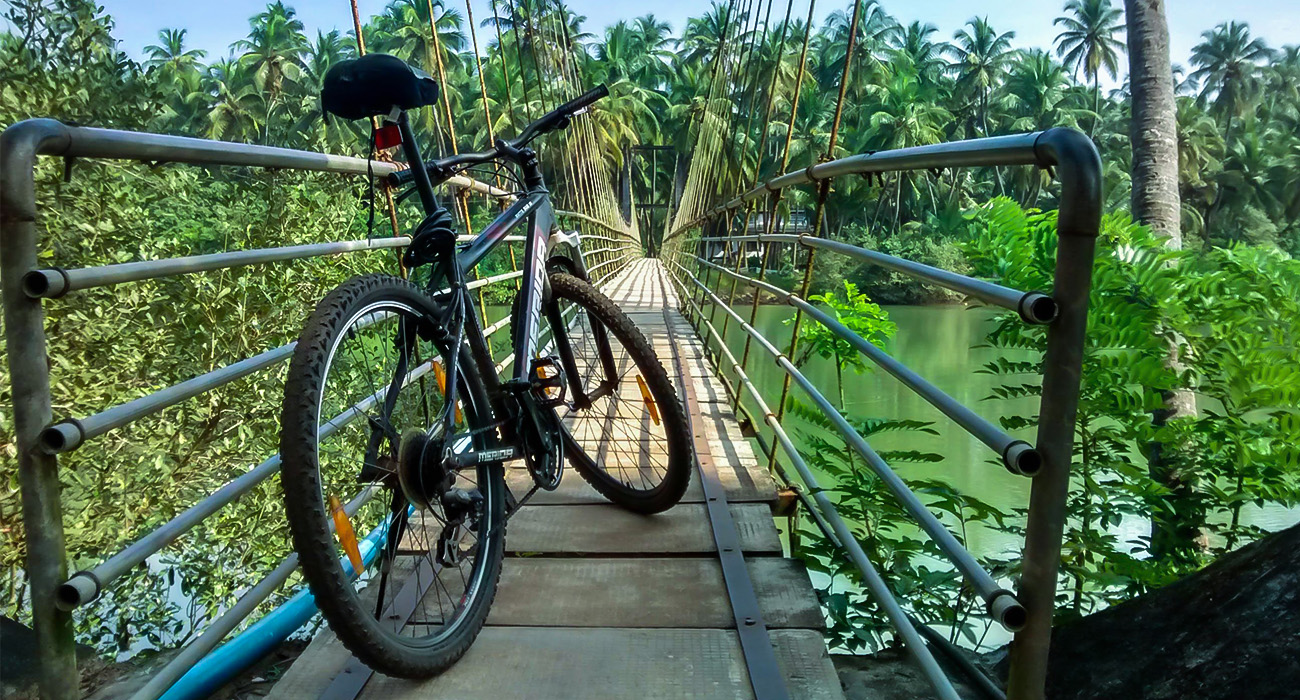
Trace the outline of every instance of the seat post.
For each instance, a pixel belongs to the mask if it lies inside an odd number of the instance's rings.
[[[397,119],[397,124],[401,137],[404,154],[407,162],[411,169],[414,183],[426,216],[431,214],[440,208],[427,172],[423,165],[423,160],[406,112],[401,110]]]

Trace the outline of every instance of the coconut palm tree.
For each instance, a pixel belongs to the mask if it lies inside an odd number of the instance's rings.
[[[895,33],[893,44],[895,53],[905,56],[913,67],[922,86],[936,86],[941,82],[947,66],[943,57],[948,48],[946,44],[933,42],[930,37],[938,32],[938,28],[933,24],[915,21]]]
[[[1014,117],[1010,126],[1014,131],[1030,131],[1043,130],[1057,126],[1077,126],[1080,116],[1089,112],[1071,105],[1071,85],[1065,66],[1057,62],[1045,51],[1037,49],[1020,52],[1011,65],[1005,85],[1009,98],[1008,102]]]
[[[219,60],[210,65],[204,81],[205,85],[204,95],[211,100],[207,116],[208,123],[207,136],[216,139],[246,141],[255,138],[264,125],[260,120],[267,112],[264,93],[258,90],[245,63],[233,57]]]
[[[1099,78],[1103,69],[1114,80],[1118,75],[1119,54],[1123,47],[1121,42],[1113,36],[1121,29],[1120,19],[1123,13],[1111,4],[1111,0],[1069,0],[1063,9],[1074,16],[1063,16],[1055,19],[1053,23],[1065,28],[1055,39],[1057,53],[1067,65],[1072,66],[1075,77],[1081,73],[1092,82],[1094,97],[1093,112],[1100,112],[1100,99]],[[1095,132],[1099,119],[1094,119],[1089,132]]]
[[[990,95],[1003,78],[1006,66],[1012,55],[1010,42],[1015,36],[1014,32],[997,33],[986,18],[975,17],[968,21],[965,26],[954,34],[954,42],[948,48],[949,55],[954,59],[951,67],[956,77],[957,88],[971,97],[976,118],[984,135],[990,135],[989,116]]]
[[[303,23],[298,19],[294,10],[285,6],[282,0],[278,0],[250,19],[251,30],[248,38],[236,41],[231,48],[245,52],[239,61],[251,69],[254,83],[264,94],[265,112],[262,119],[264,141],[269,140],[275,110],[281,101],[286,82],[295,83],[301,76],[301,57],[307,49],[306,38],[303,33]]]
[[[672,37],[670,24],[659,20],[651,13],[634,19],[632,28],[640,46],[640,50],[647,59],[641,73],[638,77],[642,85],[648,88],[662,90],[669,79],[671,61],[675,56],[673,48],[678,41]]]
[[[951,114],[941,106],[925,98],[922,87],[909,62],[896,71],[886,86],[871,86],[869,95],[879,102],[870,116],[861,150],[874,149],[878,150],[903,148],[938,143],[944,139],[944,125],[951,120]],[[901,227],[905,196],[916,197],[916,179],[907,174],[895,177],[894,206],[894,231]],[[922,176],[932,207],[937,206],[932,182],[928,177]]]
[[[1243,117],[1259,96],[1263,85],[1259,63],[1271,59],[1272,53],[1260,38],[1251,38],[1248,25],[1234,21],[1218,25],[1215,29],[1202,33],[1203,41],[1192,49],[1191,62],[1197,69],[1188,76],[1201,85],[1200,101],[1202,105],[1210,105],[1209,111],[1218,118],[1226,132],[1231,130],[1233,119]]]
[[[186,29],[174,29],[166,28],[159,31],[158,35],[160,43],[146,46],[145,53],[150,58],[144,63],[147,67],[160,69],[173,76],[196,69],[207,52],[199,49],[185,49]]]
[[[712,64],[724,42],[738,33],[737,26],[744,24],[745,14],[733,9],[730,13],[727,5],[714,0],[709,9],[702,16],[688,19],[681,44],[685,47],[684,62],[692,64]]]
[[[442,0],[391,0],[381,15],[372,18],[369,27],[371,50],[393,54],[408,62],[419,66],[432,75],[438,76],[438,57],[435,53],[435,43],[431,34],[429,16],[431,5],[435,14],[438,33],[437,45],[441,46],[444,72],[462,69],[460,53],[465,50],[468,42],[462,31],[463,17],[457,10],[446,7]]]
[[[324,114],[320,105],[320,95],[325,74],[332,66],[355,55],[355,44],[346,38],[336,29],[327,33],[318,31],[315,41],[309,43],[302,61],[301,89],[297,94],[299,119],[295,122],[292,132],[302,137],[306,144],[334,152],[339,152],[360,143],[360,124],[330,117]]]

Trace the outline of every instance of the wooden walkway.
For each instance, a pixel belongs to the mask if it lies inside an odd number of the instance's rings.
[[[509,522],[502,578],[486,627],[464,658],[448,672],[428,681],[414,682],[373,675],[358,697],[366,699],[521,698],[605,699],[614,698],[754,698],[697,473],[682,503],[660,516],[639,516],[610,505],[575,474],[568,471],[559,490],[538,493]],[[772,480],[741,433],[720,382],[711,374],[701,342],[676,310],[676,297],[658,260],[639,260],[605,288],[649,337],[666,369],[674,373],[676,351],[692,381],[698,409],[693,429],[725,491],[758,602],[792,699],[841,700],[843,696],[822,637],[823,617],[803,564],[785,557],[771,511],[777,495]],[[269,694],[273,699],[317,698],[348,665],[351,656],[325,627]],[[517,494],[527,491],[524,470],[510,469],[510,484]]]

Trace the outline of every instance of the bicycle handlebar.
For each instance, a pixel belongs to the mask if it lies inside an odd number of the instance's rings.
[[[444,180],[463,167],[489,162],[513,155],[525,147],[537,137],[566,127],[572,117],[609,94],[608,88],[601,84],[576,98],[559,106],[526,126],[514,140],[498,140],[493,148],[485,151],[458,154],[424,163],[424,169],[436,180]],[[411,182],[414,177],[411,169],[394,173],[389,176],[391,186],[402,186]]]

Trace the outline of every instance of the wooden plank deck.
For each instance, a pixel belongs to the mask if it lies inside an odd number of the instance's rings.
[[[572,471],[556,492],[539,492],[509,523],[501,584],[486,626],[463,660],[443,675],[420,683],[374,675],[359,696],[366,699],[521,698],[607,699],[612,698],[754,698],[697,474],[680,505],[655,517],[635,515],[610,505]],[[806,571],[800,562],[783,558],[780,540],[770,509],[776,498],[774,483],[740,432],[721,384],[708,369],[703,346],[676,309],[676,299],[657,260],[639,260],[605,288],[651,340],[665,368],[674,372],[674,352],[679,353],[694,385],[700,413],[694,427],[706,441],[738,530],[753,586],[791,697],[801,700],[842,700],[843,695],[821,634],[823,619]],[[351,656],[328,630],[324,628],[271,692],[270,698],[316,698],[344,668]],[[508,469],[508,482],[517,494],[527,491],[528,477],[523,468]],[[675,343],[669,340],[667,324],[672,322]]]

